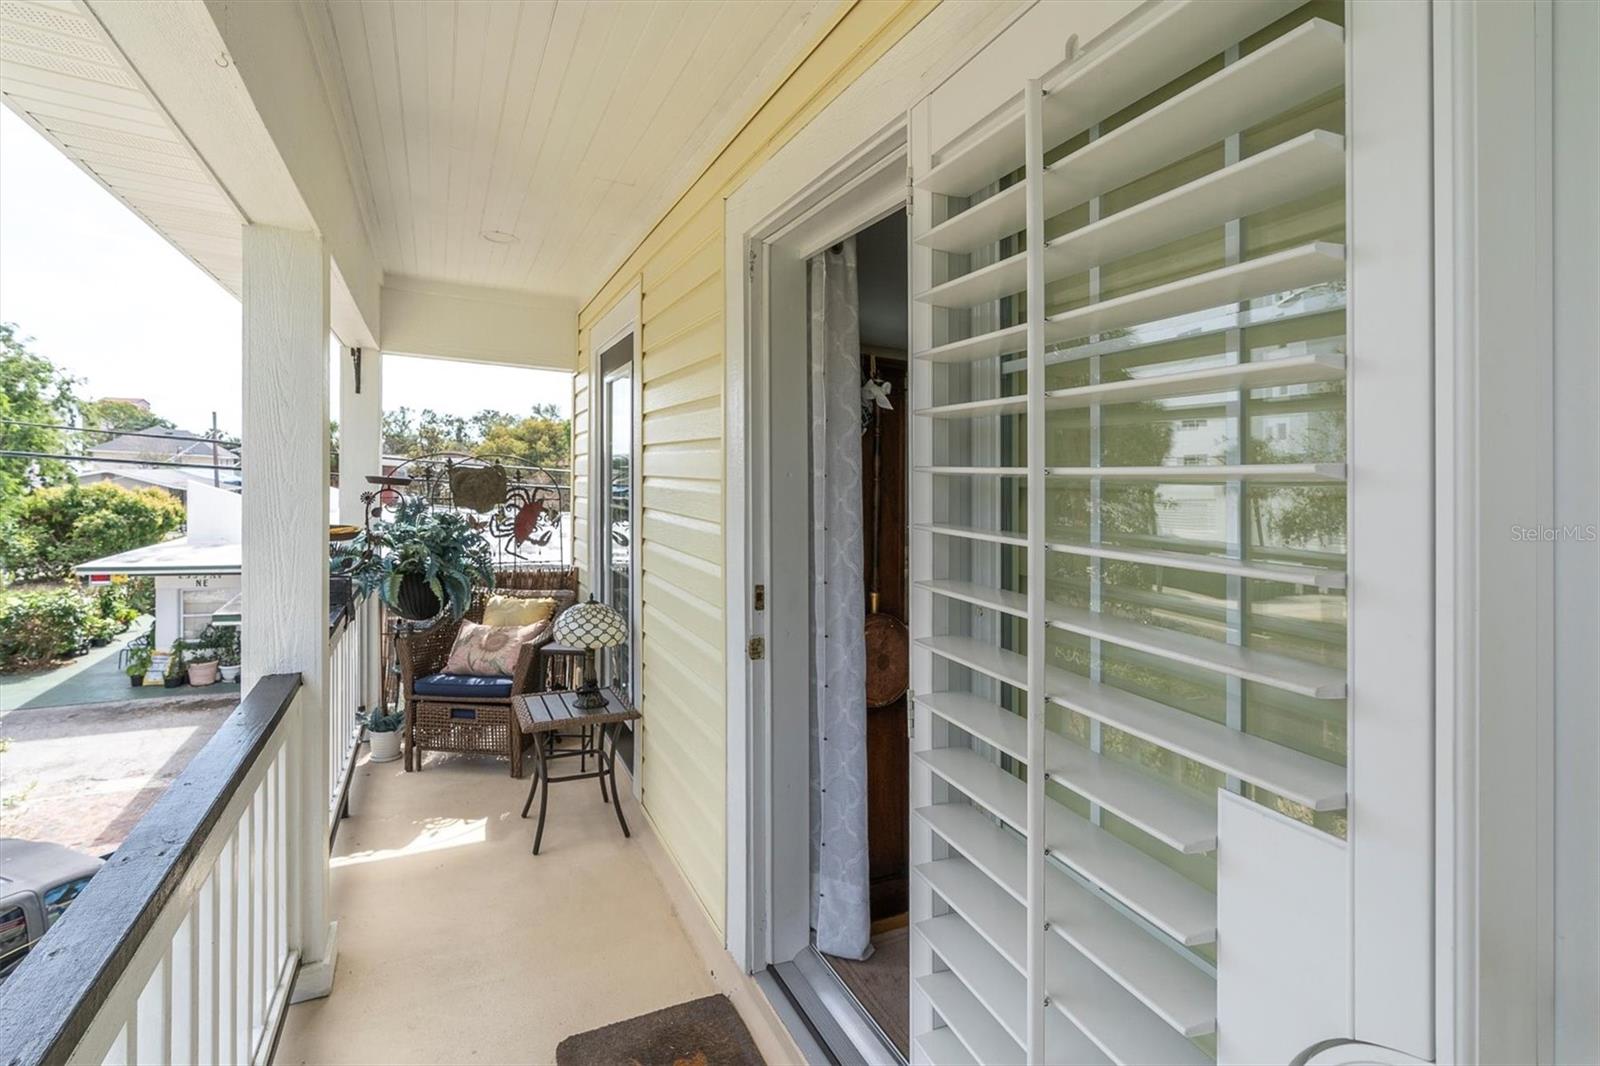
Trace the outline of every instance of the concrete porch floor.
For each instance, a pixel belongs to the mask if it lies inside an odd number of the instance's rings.
[[[712,927],[680,887],[677,900],[662,877],[676,877],[622,776],[624,811],[634,838],[625,839],[594,781],[564,783],[553,792],[540,856],[530,855],[535,821],[518,817],[530,782],[510,778],[504,760],[430,753],[421,773],[405,774],[400,763],[372,764],[364,751],[352,785],[351,815],[340,828],[334,852],[330,913],[339,921],[337,972],[330,997],[291,1006],[275,1058],[276,1063],[554,1063],[557,1044],[567,1036],[717,992],[729,993],[770,1063],[797,1061],[792,1042],[760,1023],[771,1011],[715,943]]]

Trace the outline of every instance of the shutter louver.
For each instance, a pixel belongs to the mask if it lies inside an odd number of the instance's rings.
[[[914,752],[915,840],[913,914],[913,1058],[923,1062],[1204,1063],[1215,1058],[1217,789],[1233,790],[1338,834],[1348,799],[1344,765],[1344,282],[1344,35],[1317,4],[1183,0],[1156,6],[1062,65],[916,174],[914,295],[932,325],[913,336],[913,615]]]

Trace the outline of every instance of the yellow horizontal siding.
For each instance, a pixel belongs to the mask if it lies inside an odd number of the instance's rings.
[[[642,387],[640,562],[641,766],[643,801],[665,846],[720,931],[725,925],[726,843],[723,530],[724,422],[724,201],[729,194],[936,5],[937,0],[876,0],[842,4],[807,50],[580,313],[580,367],[587,368],[591,328],[631,287],[640,286],[639,375]],[[583,431],[574,437],[574,470],[584,469],[591,436]],[[598,413],[574,392],[579,431]]]
[[[723,476],[724,454],[712,442],[689,441],[670,444],[659,444],[649,448],[642,459],[642,472],[645,477],[664,477],[684,479],[703,479],[717,481]]]
[[[645,478],[643,496],[644,505],[647,510],[654,509],[720,522],[722,503],[720,482],[707,483],[685,479],[663,478]]]
[[[647,386],[654,381],[706,360],[713,360],[721,366],[724,346],[723,321],[720,315],[674,337],[671,341],[652,348],[650,359],[643,365],[641,378]]]
[[[643,388],[642,409],[646,415],[671,407],[691,402],[700,397],[717,396],[720,390],[723,373],[723,361],[717,357],[694,364],[645,384]]]

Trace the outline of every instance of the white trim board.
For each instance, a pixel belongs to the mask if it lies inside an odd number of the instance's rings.
[[[724,438],[726,455],[753,460],[750,338],[761,311],[750,280],[756,264],[748,254],[752,239],[773,232],[855,175],[850,170],[901,134],[907,111],[1024,11],[1026,5],[1008,2],[979,5],[941,4],[828,105],[726,200],[724,242],[725,277],[744,279],[725,288]],[[750,605],[752,564],[750,536],[752,502],[745,465],[733,460],[726,467],[724,489],[724,568],[727,690],[727,939],[729,951],[747,970],[761,969],[770,961],[765,920],[752,906],[753,895],[765,883],[767,858],[750,846],[761,814],[755,810],[756,788],[766,788],[756,750],[765,728],[756,718],[746,644],[763,630]]]
[[[580,595],[597,591],[599,584],[596,578],[609,556],[601,510],[610,498],[602,415],[605,405],[603,355],[631,336],[631,486],[633,549],[630,559],[630,631],[636,651],[631,661],[630,685],[635,703],[642,703],[639,649],[642,620],[641,559],[643,429],[642,392],[642,287],[637,282],[589,328],[588,366],[580,372],[587,376],[589,391],[586,432],[589,440],[586,460],[590,493],[588,498],[589,514],[584,517],[588,528],[590,589],[580,589]],[[642,732],[636,729],[631,774],[635,798],[643,800]]]

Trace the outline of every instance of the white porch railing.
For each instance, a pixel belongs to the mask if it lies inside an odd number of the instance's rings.
[[[330,630],[327,657],[329,783],[329,830],[331,835],[343,814],[350,776],[353,769],[362,730],[359,715],[364,709],[365,674],[364,665],[367,661],[367,603],[357,599],[343,613],[343,618]]]
[[[298,674],[264,677],[141,821],[72,907],[0,989],[0,1063],[215,1064],[265,1062],[290,992],[298,963],[294,831],[297,787],[293,740],[309,722]]]

